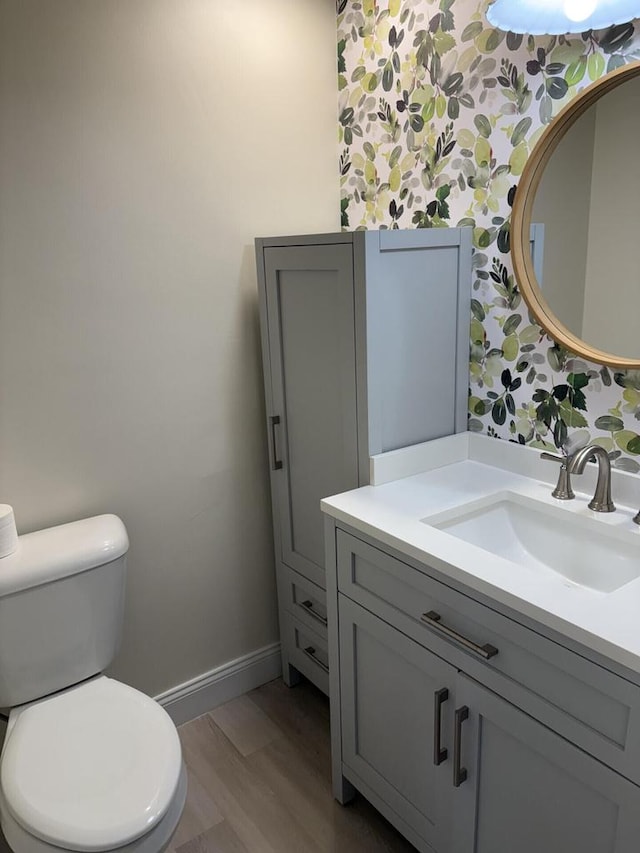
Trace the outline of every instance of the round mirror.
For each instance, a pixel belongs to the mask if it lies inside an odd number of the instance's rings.
[[[547,127],[528,160],[516,192],[512,217],[511,249],[515,273],[524,299],[540,325],[559,344],[589,360],[622,369],[640,368],[640,217],[638,213],[640,194],[640,63],[634,63],[610,73],[580,93]]]

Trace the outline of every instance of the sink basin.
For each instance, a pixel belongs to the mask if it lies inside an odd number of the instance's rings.
[[[640,576],[640,541],[634,532],[620,531],[594,519],[514,493],[503,492],[421,520],[422,521],[493,554],[538,572],[554,576],[568,586],[582,587],[602,593],[611,593]]]

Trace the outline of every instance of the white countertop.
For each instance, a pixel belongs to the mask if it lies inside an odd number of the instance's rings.
[[[607,528],[607,536],[633,543],[636,536],[640,561],[640,528],[631,521],[638,507],[630,505],[634,497],[640,501],[640,479],[634,475],[613,471],[612,493],[618,509],[613,513],[595,513],[586,506],[593,494],[594,471],[574,479],[575,501],[558,501],[550,496],[557,476],[557,465],[539,460],[539,451],[467,432],[372,459],[372,481],[379,483],[322,500],[322,511],[417,561],[425,562],[445,576],[493,600],[517,614],[526,616],[640,675],[640,577],[607,594],[568,582],[562,575],[543,574],[493,554],[422,521],[427,517],[503,491],[519,494],[551,507],[554,514],[568,513],[591,519]],[[401,479],[392,479],[396,472]]]

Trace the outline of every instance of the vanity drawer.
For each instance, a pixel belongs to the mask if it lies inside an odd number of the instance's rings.
[[[291,615],[287,613],[285,628],[287,636],[290,663],[328,696],[329,690],[328,644],[326,639]]]
[[[327,618],[326,591],[290,568],[286,567],[283,570],[283,586],[280,590],[281,599],[290,613],[299,621],[314,631],[327,642]]]
[[[391,555],[339,529],[336,533],[338,585],[340,591],[557,732],[633,781],[640,784],[640,688],[530,629],[438,581]]]

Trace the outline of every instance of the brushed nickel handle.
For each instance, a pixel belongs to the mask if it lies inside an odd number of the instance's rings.
[[[442,623],[440,614],[434,611],[430,611],[421,615],[421,621],[425,623],[434,631],[454,640],[468,650],[477,654],[485,660],[488,660],[498,654],[498,650],[495,646],[488,644],[480,645],[470,640],[451,628]]]
[[[469,710],[468,706],[463,706],[455,710],[454,745],[453,778],[453,784],[457,789],[467,778],[467,770],[461,766],[462,730],[462,724],[469,718]]]
[[[272,448],[272,470],[277,470],[282,469],[283,465],[282,461],[278,459],[275,429],[280,423],[280,416],[271,416],[269,419],[271,432]]]
[[[566,457],[562,456],[563,455],[553,454],[545,451],[540,454],[540,458],[544,460],[553,461],[557,462],[561,464],[566,464]]]
[[[434,692],[434,744],[433,761],[435,766],[438,766],[446,760],[448,756],[448,750],[442,747],[441,742],[442,706],[449,698],[449,692],[447,688],[442,688]]]
[[[306,600],[301,602],[299,606],[303,608],[307,614],[316,620],[326,627],[328,623],[327,618],[323,616],[317,612],[313,609],[313,602],[310,600]]]
[[[566,457],[546,452],[542,452],[540,458],[544,460],[554,461],[560,464],[559,475],[557,484],[552,493],[552,497],[562,500],[572,500],[575,496],[571,484],[570,474],[567,467],[567,459]]]
[[[317,665],[326,673],[329,674],[329,668],[326,664],[316,657],[316,648],[310,646],[303,649],[304,653]]]

